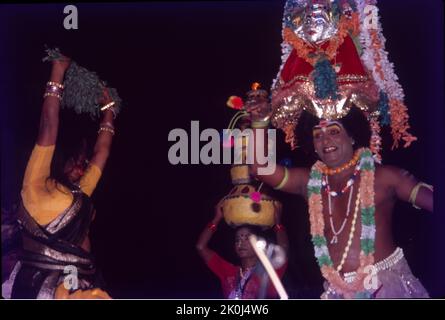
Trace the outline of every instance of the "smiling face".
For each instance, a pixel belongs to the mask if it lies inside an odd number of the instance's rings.
[[[243,227],[239,229],[238,229],[235,236],[235,250],[238,257],[242,259],[245,258],[249,258],[256,257],[256,255],[249,241],[249,237],[252,233],[248,228],[244,227]]]
[[[353,156],[354,151],[353,148],[353,139],[348,134],[340,122],[334,121],[326,121],[324,120],[318,125],[313,128],[313,143],[316,152],[320,158],[328,167],[333,168],[338,167],[348,162]]]

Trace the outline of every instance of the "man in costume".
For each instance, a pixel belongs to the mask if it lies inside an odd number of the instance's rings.
[[[403,140],[405,148],[417,139],[409,133],[407,109],[403,102],[403,93],[384,49],[384,40],[378,20],[370,24],[365,14],[371,9],[377,9],[373,0],[318,1],[304,0],[291,0],[286,3],[283,26],[283,63],[272,89],[271,104],[266,98],[250,102],[246,108],[250,112],[254,131],[268,127],[270,119],[274,126],[283,130],[293,149],[299,143],[296,138],[311,139],[308,137],[297,137],[298,128],[305,126],[312,120],[312,146],[319,159],[310,169],[278,167],[273,175],[257,175],[259,164],[251,165],[251,172],[264,182],[280,190],[302,196],[308,201],[311,233],[315,256],[325,279],[323,298],[426,298],[428,294],[419,281],[413,276],[400,248],[395,247],[392,235],[392,211],[397,200],[407,201],[417,208],[433,211],[433,187],[420,182],[405,171],[395,167],[380,165],[380,125],[390,125],[395,147]],[[352,124],[363,120],[360,131],[370,131],[368,144],[362,142]]]
[[[51,168],[56,146],[59,124],[59,111],[62,97],[66,98],[67,80],[76,81],[73,75],[79,67],[72,69],[74,62],[58,53],[57,58],[53,60],[50,80],[46,86],[37,141],[26,168],[21,194],[22,201],[17,212],[17,216],[22,236],[22,248],[20,257],[9,278],[2,286],[2,294],[5,298],[50,299],[56,298],[89,299],[97,299],[110,298],[108,294],[102,290],[103,282],[97,271],[94,259],[90,252],[89,229],[95,213],[90,199],[107,161],[110,151],[114,128],[113,121],[116,111],[112,109],[115,103],[111,99],[107,88],[103,87],[98,93],[101,97],[95,103],[101,104],[103,112],[92,159],[88,163],[84,148],[77,149],[63,162],[53,161],[55,167]],[[65,75],[71,71],[71,79]],[[64,150],[72,146],[63,145]]]

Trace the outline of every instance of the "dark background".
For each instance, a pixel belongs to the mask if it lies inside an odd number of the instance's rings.
[[[2,207],[7,208],[18,199],[25,167],[37,134],[44,85],[49,76],[50,66],[41,62],[45,44],[57,46],[81,65],[96,72],[118,90],[126,105],[117,122],[117,132],[110,159],[93,197],[98,213],[91,231],[93,250],[114,298],[221,298],[218,280],[204,265],[193,248],[199,233],[213,215],[213,207],[230,189],[229,165],[169,165],[167,154],[172,143],[167,141],[168,132],[177,127],[190,132],[190,120],[200,120],[200,128],[225,128],[234,112],[224,105],[229,95],[243,95],[255,80],[269,88],[280,64],[281,23],[284,1],[253,1],[203,2],[153,2],[129,4],[76,4],[79,12],[79,30],[63,29],[64,4],[0,5],[2,144],[1,169]],[[415,210],[409,204],[399,203],[395,211],[394,230],[397,242],[403,248],[413,270],[434,298],[445,295],[444,212],[441,205],[443,170],[443,5],[441,1],[392,0],[379,2],[387,49],[405,92],[411,118],[412,132],[420,138],[411,148],[393,151],[386,131],[384,162],[406,168],[421,180],[435,185],[436,203],[434,215]],[[283,281],[292,298],[317,298],[321,291],[321,278],[310,241],[307,208],[301,199],[280,193],[279,198],[284,202],[284,222],[291,236],[290,266]],[[87,135],[94,141],[97,123],[64,110],[62,117],[59,144],[67,136],[74,137]],[[211,245],[224,256],[233,261],[231,230],[222,224]],[[281,142],[278,157],[292,157],[294,166],[305,164],[299,152],[293,153]]]

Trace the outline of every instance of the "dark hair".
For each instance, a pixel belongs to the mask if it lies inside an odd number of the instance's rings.
[[[51,165],[51,170],[49,179],[53,179],[60,184],[64,185],[70,188],[72,187],[72,183],[68,179],[64,171],[65,165],[69,159],[77,159],[77,157],[85,152],[88,159],[88,144],[86,139],[77,137],[70,136],[68,137],[64,137],[61,139],[59,138],[56,146],[55,151]]]
[[[355,143],[353,147],[355,150],[362,147],[369,147],[369,143],[371,135],[371,131],[369,123],[364,113],[359,109],[357,107],[353,106],[345,117],[338,120],[343,126],[350,137],[354,139]],[[313,143],[312,132],[313,127],[318,124],[320,119],[306,111],[304,111],[301,116],[298,125],[296,129],[297,141],[298,144],[307,155],[315,160],[316,156]]]
[[[234,236],[236,236],[236,234],[240,229],[245,228],[249,230],[249,232],[257,236],[258,237],[264,238],[268,243],[273,242],[274,238],[273,233],[270,228],[265,230],[265,229],[259,226],[248,224],[238,225],[234,230]]]
[[[57,141],[55,150],[51,165],[50,177],[47,179],[52,179],[65,186],[71,188],[73,187],[71,183],[66,176],[64,172],[64,168],[68,160],[71,158],[77,159],[80,154],[85,153],[86,155],[86,159],[90,159],[92,155],[92,151],[90,138],[96,137],[97,128],[97,124],[92,122],[89,114],[78,114],[70,109],[61,109],[59,116],[59,125],[57,137]]]

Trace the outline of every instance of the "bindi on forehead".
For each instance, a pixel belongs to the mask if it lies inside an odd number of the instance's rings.
[[[314,126],[313,131],[317,130],[321,130],[324,132],[329,129],[333,128],[337,128],[342,131],[343,127],[340,122],[335,121],[331,121],[323,120],[321,121],[320,121],[319,125]]]

